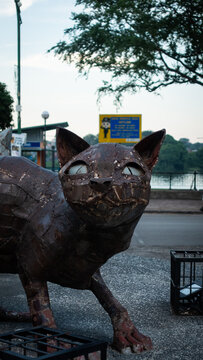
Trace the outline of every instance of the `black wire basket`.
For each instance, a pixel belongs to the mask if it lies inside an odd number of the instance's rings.
[[[107,342],[71,335],[64,331],[42,327],[35,327],[30,329],[21,330],[4,334],[0,334],[0,360],[8,359],[11,360],[15,359],[34,360],[32,359],[49,360],[67,360],[72,359],[89,360],[89,354],[97,353],[97,359],[102,360],[106,360]]]
[[[171,250],[170,255],[171,253],[171,305],[172,309],[175,314],[194,315],[203,315],[203,251],[177,251]]]

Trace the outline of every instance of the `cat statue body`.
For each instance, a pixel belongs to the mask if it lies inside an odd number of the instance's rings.
[[[41,167],[22,157],[0,157],[0,273],[11,273],[19,275],[27,297],[32,322],[34,326],[41,325],[49,327],[56,327],[49,300],[47,285],[48,281],[67,287],[78,289],[88,289],[92,291],[111,318],[114,332],[113,347],[121,352],[129,351],[138,352],[153,348],[150,338],[143,335],[137,330],[130,319],[126,309],[116,300],[103,281],[99,269],[110,257],[128,248],[135,228],[149,200],[151,171],[157,160],[159,151],[165,135],[165,130],[158,131],[147,137],[134,146],[128,147],[118,144],[99,144],[91,146],[82,139],[70,131],[59,128],[57,132],[57,148],[61,169],[58,175]],[[6,319],[24,319],[27,314],[9,312],[0,307],[0,317]]]

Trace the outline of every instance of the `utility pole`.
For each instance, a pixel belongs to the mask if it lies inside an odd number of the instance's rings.
[[[22,6],[22,3],[18,0],[14,0],[16,6],[17,22],[17,103],[16,110],[18,114],[17,118],[18,128],[18,132],[20,135],[21,131],[21,66],[20,59],[21,61],[21,57],[20,34],[20,27],[22,23],[20,7]]]

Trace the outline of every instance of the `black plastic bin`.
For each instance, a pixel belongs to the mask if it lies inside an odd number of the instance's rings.
[[[28,360],[38,359],[43,360],[65,360],[74,359],[78,357],[82,360],[89,360],[89,354],[96,352],[98,353],[98,359],[102,360],[106,360],[107,342],[71,335],[64,331],[42,327],[35,327],[29,329],[21,330],[4,334],[0,334],[0,359],[19,360],[21,359]]]
[[[172,309],[175,314],[194,315],[203,315],[203,251],[177,251],[171,250],[170,255],[171,253],[171,305]]]

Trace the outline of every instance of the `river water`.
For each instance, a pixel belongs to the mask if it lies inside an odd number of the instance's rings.
[[[196,177],[193,172],[190,174],[154,174],[152,175],[151,184],[151,188],[154,189],[188,189],[203,190],[203,174],[196,174]]]

